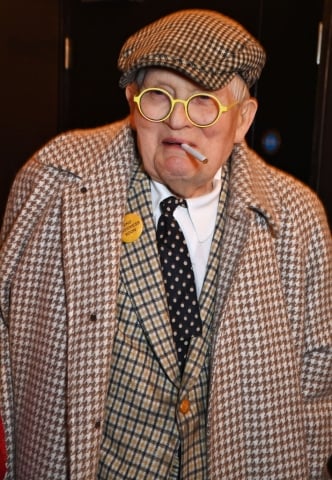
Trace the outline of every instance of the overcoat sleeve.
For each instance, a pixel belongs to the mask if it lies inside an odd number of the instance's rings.
[[[6,434],[6,442],[8,465],[12,466],[14,452],[13,445],[14,427],[12,421],[13,404],[12,391],[12,372],[9,337],[11,285],[19,264],[21,256],[30,237],[44,210],[44,206],[59,188],[59,175],[62,175],[60,170],[44,165],[38,161],[37,156],[33,156],[22,168],[18,173],[12,186],[8,200],[1,231],[0,270],[0,282],[1,286],[0,295],[0,311],[1,319],[0,326],[1,342],[0,347],[1,371],[0,404],[1,413],[4,419]],[[9,467],[9,472],[13,471]]]

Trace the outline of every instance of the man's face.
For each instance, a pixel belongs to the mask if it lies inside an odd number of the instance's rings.
[[[217,171],[228,159],[235,143],[242,141],[250,125],[244,129],[242,119],[241,106],[237,105],[221,115],[219,119],[214,125],[204,128],[194,126],[187,118],[183,104],[177,103],[169,118],[159,123],[152,122],[144,118],[140,113],[137,106],[133,101],[133,96],[139,92],[133,84],[126,88],[126,94],[131,110],[133,128],[136,130],[138,147],[145,170],[151,178],[166,185],[174,194],[186,198],[199,196],[211,192],[213,179]],[[184,100],[196,93],[205,92],[198,85],[172,71],[155,68],[147,70],[141,90],[152,87],[162,88],[171,94],[175,98]],[[222,105],[228,106],[235,102],[229,87],[212,92],[220,101]],[[198,150],[206,156],[209,161],[205,164],[200,162],[181,148],[180,143],[185,143]]]

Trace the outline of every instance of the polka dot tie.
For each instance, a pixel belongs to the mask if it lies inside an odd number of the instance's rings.
[[[173,216],[174,210],[179,206],[187,206],[185,200],[174,197],[168,197],[160,203],[161,213],[158,224],[157,231],[157,241],[166,291],[170,319],[173,331],[173,335],[177,351],[179,366],[182,374],[184,367],[191,337],[201,335],[202,328],[199,307],[197,299],[193,270],[187,246],[184,236],[177,221]]]

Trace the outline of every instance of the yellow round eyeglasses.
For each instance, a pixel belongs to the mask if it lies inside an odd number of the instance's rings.
[[[137,95],[134,96],[134,101],[138,106],[140,114],[146,119],[152,122],[161,122],[167,120],[172,113],[176,104],[179,103],[183,104],[187,118],[195,126],[203,128],[214,125],[218,121],[222,114],[230,110],[237,102],[227,106],[223,105],[215,95],[206,92],[196,93],[187,98],[186,100],[175,98],[167,91],[161,88],[151,87],[153,88],[146,88]]]

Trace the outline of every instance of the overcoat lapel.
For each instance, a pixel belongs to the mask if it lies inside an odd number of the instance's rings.
[[[263,477],[272,478],[308,478],[306,472],[300,468],[306,447],[303,440],[305,436],[300,420],[301,410],[299,387],[297,381],[297,360],[294,356],[292,341],[284,341],[292,336],[283,290],[280,286],[280,268],[276,254],[278,223],[277,209],[272,206],[273,199],[264,195],[263,188],[240,153],[239,157],[234,157],[235,166],[232,181],[241,187],[242,192],[231,185],[231,195],[227,211],[227,217],[220,258],[221,272],[215,322],[213,359],[211,371],[211,383],[208,419],[209,479],[220,479],[220,471],[225,478],[245,478],[252,480]],[[289,441],[275,448],[276,440],[286,428]],[[296,452],[292,451],[292,462],[288,465],[284,461],[291,445],[296,445]],[[264,449],[258,449],[257,445],[264,445]]]
[[[116,323],[116,303],[118,288],[118,271],[121,242],[122,220],[125,209],[130,165],[134,157],[133,149],[123,141],[121,151],[106,151],[102,157],[98,151],[91,151],[91,155],[100,160],[99,164],[93,163],[92,171],[77,174],[76,178],[64,189],[62,200],[62,230],[64,277],[66,293],[67,315],[67,360],[67,407],[68,443],[70,463],[70,479],[82,478],[90,472],[91,478],[97,467],[102,421],[104,414],[104,407],[109,378],[109,369],[113,339]],[[119,171],[110,166],[110,161],[118,160]],[[91,452],[95,452],[95,458],[91,457]]]

